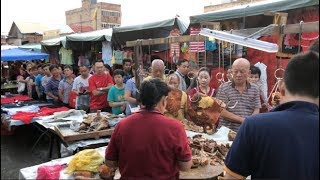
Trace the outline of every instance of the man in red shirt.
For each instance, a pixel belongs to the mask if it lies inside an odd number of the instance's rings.
[[[166,105],[167,98],[169,90],[168,86],[158,78],[149,81],[145,81],[141,84],[140,93],[140,99],[141,103],[144,108],[139,112],[131,115],[119,122],[116,127],[106,150],[105,161],[107,166],[111,167],[118,166],[121,174],[121,179],[166,179],[170,180],[179,178],[179,170],[185,171],[191,168],[192,163],[191,156],[191,152],[184,127],[180,122],[163,115]]]
[[[105,72],[105,68],[102,60],[97,60],[94,64],[95,70],[95,74],[94,74],[90,77],[88,81],[89,83],[89,89],[91,93],[90,98],[90,112],[95,112],[98,110],[106,111],[111,112],[111,108],[107,109],[107,93],[110,87],[114,84],[112,76],[107,72]]]

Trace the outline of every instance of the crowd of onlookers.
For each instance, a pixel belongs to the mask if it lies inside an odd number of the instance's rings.
[[[145,71],[141,66],[136,71],[136,67],[131,59],[124,59],[123,64],[116,69],[104,64],[102,60],[93,61],[91,67],[82,64],[78,67],[53,65],[47,64],[35,64],[31,62],[21,66],[17,80],[19,84],[18,92],[22,94],[27,94],[33,99],[39,99],[77,109],[81,109],[91,113],[100,110],[115,114],[122,114],[129,115],[138,107],[137,96],[138,91],[136,81],[138,83],[155,78],[159,78],[165,82],[173,89],[178,89],[182,91],[181,106],[178,115],[166,114],[181,121],[185,119],[185,115],[187,102],[195,98],[195,95],[199,96],[210,96],[222,101],[226,104],[226,108],[222,112],[219,124],[229,127],[236,132],[245,118],[250,115],[269,111],[271,108],[270,101],[266,96],[262,89],[262,85],[260,79],[261,75],[261,71],[258,67],[251,65],[249,61],[243,58],[239,58],[233,62],[227,72],[228,81],[220,82],[218,89],[210,86],[211,76],[211,71],[206,67],[190,69],[190,62],[185,59],[181,59],[176,62],[176,70],[165,74],[165,64],[163,60],[159,59],[154,59],[151,64],[149,71]]]
[[[62,67],[55,64],[37,64],[30,62],[21,66],[17,77],[18,85],[18,93],[28,95],[33,99],[38,100],[44,100],[48,102],[90,112],[95,112],[98,110],[120,114],[130,115],[132,110],[138,106],[137,97],[136,72],[139,72],[138,77],[140,82],[154,78],[160,78],[172,88],[181,90],[183,92],[181,108],[178,116],[174,116],[168,113],[165,114],[180,120],[185,119],[186,103],[196,95],[205,96],[211,96],[222,100],[229,106],[236,106],[233,108],[226,109],[230,112],[224,112],[222,116],[232,120],[224,124],[237,130],[238,126],[232,127],[242,121],[244,117],[250,114],[259,112],[259,108],[263,107],[266,109],[267,105],[267,101],[260,89],[261,84],[259,80],[261,73],[260,69],[251,65],[247,59],[240,59],[236,60],[228,72],[228,81],[223,83],[220,88],[216,88],[210,87],[211,75],[211,71],[205,67],[200,68],[198,67],[190,68],[191,62],[185,59],[177,60],[176,69],[169,74],[165,74],[165,65],[163,60],[159,59],[153,59],[149,73],[143,70],[136,71],[134,63],[129,59],[124,59],[120,69],[113,69],[109,66],[104,64],[102,60],[98,60],[92,63],[92,67],[84,65],[77,67],[66,65]],[[241,100],[239,100],[239,92],[248,89],[248,93],[243,95]],[[239,83],[242,89],[237,89]]]

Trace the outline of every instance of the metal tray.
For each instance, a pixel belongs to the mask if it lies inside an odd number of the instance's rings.
[[[70,129],[70,124],[62,124],[54,126],[54,128],[57,134],[63,141],[67,142],[79,140],[90,139],[94,138],[95,139],[99,139],[100,137],[111,136],[114,130],[114,128],[111,128],[103,130],[97,131],[93,131],[85,133],[82,133],[76,132]]]

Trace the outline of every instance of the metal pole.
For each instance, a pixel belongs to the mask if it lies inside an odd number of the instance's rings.
[[[82,33],[82,15],[80,13],[80,30]]]

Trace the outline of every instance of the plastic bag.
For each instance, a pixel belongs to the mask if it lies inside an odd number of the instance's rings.
[[[51,179],[59,179],[60,175],[60,171],[65,167],[62,165],[54,165],[52,166],[44,165],[39,167],[38,166],[37,175],[36,179],[38,180]]]
[[[74,156],[68,165],[68,166],[66,169],[65,173],[70,174],[74,172],[75,171],[81,171],[79,170],[85,171],[98,172],[99,168],[99,166],[103,163],[104,159],[103,157],[97,150],[93,149],[88,149],[81,151],[74,155]]]

